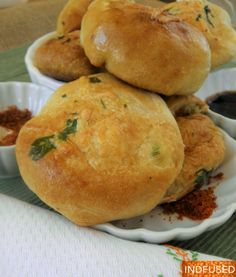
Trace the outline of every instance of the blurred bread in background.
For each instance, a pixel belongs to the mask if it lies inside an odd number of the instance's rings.
[[[236,54],[236,33],[232,26],[231,20],[229,14],[225,10],[218,6],[207,1],[197,0],[180,0],[166,5],[161,8],[162,13],[174,15],[178,17],[200,30],[206,38],[209,44],[211,51],[211,65],[212,69],[213,69],[230,61]]]
[[[92,1],[93,0],[69,0],[64,7],[60,13],[57,20],[57,31],[58,35],[63,35],[75,30],[79,30],[81,26],[81,22],[84,15],[87,10],[88,7]]]
[[[222,7],[223,8],[227,11],[231,18],[232,23],[234,28],[236,28],[236,1],[234,0],[208,0],[211,2]]]
[[[197,29],[186,23],[175,16],[167,14],[160,14],[158,9],[123,0],[117,1],[96,0],[92,2],[83,18],[81,28],[81,44],[85,51],[86,55],[94,66],[100,67],[104,67],[111,73],[122,80],[132,85],[158,93],[165,95],[187,95],[196,92],[200,87],[210,71],[210,60],[211,58],[209,46],[203,34]]]

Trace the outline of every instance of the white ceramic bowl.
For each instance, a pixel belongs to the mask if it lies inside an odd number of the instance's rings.
[[[36,115],[41,109],[53,91],[47,88],[33,84],[29,83],[11,82],[7,82],[3,83],[0,83],[0,110],[3,110],[12,105],[16,105],[20,109],[24,109],[26,108],[32,112],[32,115]],[[11,146],[0,146],[0,179],[6,178],[10,178],[18,176],[19,172],[15,156],[15,145]]]
[[[40,72],[38,68],[34,65],[34,56],[36,51],[38,47],[51,38],[56,37],[56,32],[52,32],[45,35],[34,41],[34,42],[28,49],[25,58],[25,62],[31,81],[36,84],[48,87],[54,91],[56,90],[66,82],[59,81],[47,76]]]
[[[217,93],[225,91],[229,91],[231,90],[236,91],[236,68],[233,68],[229,69],[224,69],[211,73],[201,88],[195,95],[204,100],[210,96],[214,95]],[[223,116],[217,113],[210,110],[209,109],[209,114],[215,123],[223,129],[230,135],[234,138],[236,138],[236,120]]]

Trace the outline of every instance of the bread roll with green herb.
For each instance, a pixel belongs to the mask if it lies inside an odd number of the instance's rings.
[[[202,84],[207,76],[210,69],[210,50],[207,41],[201,32],[195,28],[174,16],[168,15],[159,15],[159,9],[123,0],[95,0],[89,7],[83,18],[81,28],[81,43],[87,56],[92,64],[98,67],[104,66],[108,71],[129,84],[158,93],[166,95],[186,95],[194,93]]]
[[[195,115],[180,117],[182,116],[176,118],[185,146],[185,155],[183,167],[179,175],[167,192],[161,203],[176,201],[194,189],[200,187],[204,184],[207,184],[209,175],[223,162],[225,154],[225,145],[223,135],[208,116],[201,114],[193,114]]]
[[[184,147],[177,123],[163,100],[157,95],[133,88],[107,74],[103,73],[81,78],[58,89],[51,97],[39,115],[30,120],[21,130],[16,144],[16,155],[22,177],[31,190],[37,194],[44,202],[77,224],[87,226],[119,219],[129,218],[149,212],[160,202],[170,185],[174,182],[182,167],[184,156]]]
[[[209,44],[211,51],[211,67],[215,68],[221,65],[230,61],[236,54],[236,33],[232,26],[230,17],[228,13],[222,8],[216,5],[205,0],[179,0],[179,1],[171,3],[161,7],[162,14],[171,15],[177,16],[186,22],[199,29],[203,34],[206,38]]]

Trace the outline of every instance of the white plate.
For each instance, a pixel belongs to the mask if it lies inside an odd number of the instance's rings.
[[[38,68],[34,65],[34,56],[36,51],[38,47],[48,40],[56,36],[56,32],[51,32],[41,37],[34,41],[34,42],[28,49],[26,53],[25,60],[26,67],[30,77],[31,81],[36,84],[48,87],[54,91],[56,90],[65,83],[52,78],[47,76],[40,72]]]
[[[204,100],[210,96],[220,92],[227,91],[231,90],[236,91],[236,68],[231,68],[233,69],[224,69],[211,73],[208,77],[204,84],[201,88],[195,95]],[[209,115],[213,120],[216,124],[222,128],[233,137],[236,138],[236,120],[225,117],[221,115],[210,110],[209,111]]]
[[[132,219],[119,221],[111,223],[98,225],[95,226],[96,229],[104,231],[121,238],[137,241],[140,240],[152,243],[161,243],[169,241],[173,239],[184,240],[196,237],[206,231],[220,226],[228,220],[236,210],[236,171],[235,173],[236,165],[236,142],[228,135],[222,131],[223,132],[226,144],[226,156],[223,164],[216,172],[224,172],[224,179],[215,190],[215,194],[217,197],[217,207],[211,217],[202,221],[193,221],[188,219],[178,220],[176,216],[172,216],[171,222],[168,220],[169,216],[163,215],[161,207],[158,207],[149,213]]]

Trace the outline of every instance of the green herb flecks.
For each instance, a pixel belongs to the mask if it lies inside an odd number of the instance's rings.
[[[201,13],[200,15],[199,13],[196,17],[196,21],[199,21],[202,17]]]
[[[172,250],[171,249],[167,249],[166,254],[170,255],[170,257],[171,255],[173,259],[179,262],[182,262],[183,261],[182,258],[179,257],[176,253],[172,252]]]
[[[173,8],[169,8],[162,11],[165,12],[169,14],[170,15],[176,15],[180,13],[182,11],[178,8],[172,7]]]
[[[204,5],[204,11],[206,15],[206,19],[209,24],[213,27],[214,27],[214,25],[211,20],[210,17],[210,15],[213,19],[214,17],[214,16],[211,11],[211,10],[207,4],[205,7]]]
[[[29,156],[30,156],[32,160],[37,161],[42,158],[49,152],[54,149],[56,149],[56,145],[54,143],[56,139],[62,140],[66,141],[69,135],[75,133],[77,129],[77,119],[68,119],[66,122],[66,127],[63,131],[58,133],[57,135],[53,135],[42,137],[37,139],[31,144],[31,148],[29,152]]]
[[[151,155],[153,157],[155,157],[160,154],[160,147],[158,145],[154,145],[152,148]]]
[[[32,144],[31,147],[29,154],[32,160],[36,161],[40,159],[44,156],[49,152],[54,149],[56,149],[56,147],[54,144],[54,135],[50,135],[52,136],[47,136],[36,139]]]
[[[103,100],[101,98],[100,101],[104,109],[106,109],[107,108]]]
[[[208,182],[210,176],[212,172],[211,170],[209,171],[208,171],[204,169],[200,170],[196,173],[196,178],[194,182],[195,186],[198,188],[209,183]]]
[[[66,39],[66,40],[62,42],[62,44],[69,43],[71,40],[71,38],[70,38]]]
[[[192,261],[197,261],[199,256],[200,255],[196,252],[190,251],[192,255]]]
[[[65,94],[64,94],[60,97],[65,98],[68,96]]]
[[[58,134],[58,139],[66,141],[69,135],[75,133],[77,129],[77,121],[79,120],[75,119],[68,119],[66,123],[66,127],[63,131]]]
[[[91,83],[99,83],[102,81],[100,79],[95,76],[91,76],[93,77],[89,77],[90,84]]]

